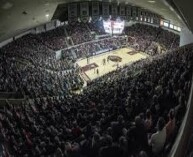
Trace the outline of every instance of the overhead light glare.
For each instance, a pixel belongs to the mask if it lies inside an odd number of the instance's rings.
[[[152,0],[147,1],[150,3],[155,3],[157,1]]]
[[[49,14],[44,15],[48,18],[49,16]]]
[[[177,17],[181,20],[182,20],[180,16],[178,14]]]
[[[174,10],[171,6],[169,7],[171,11],[175,11]]]

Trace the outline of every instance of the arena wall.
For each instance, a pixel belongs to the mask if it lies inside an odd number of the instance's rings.
[[[180,127],[177,137],[168,157],[184,157],[186,153],[189,139],[191,135],[193,128],[192,129],[193,117],[193,80],[192,78],[191,87],[191,88],[187,105],[186,110],[186,112]]]
[[[61,26],[61,22],[56,20],[53,20],[53,21],[40,25],[36,27],[31,28],[23,30],[20,31],[20,30],[15,33],[15,35],[10,38],[7,39],[3,41],[0,41],[0,48],[6,45],[16,39],[20,38],[25,35],[32,33],[32,34],[36,34],[51,30],[56,28],[60,26]]]
[[[0,43],[0,48],[4,46],[13,41],[13,38],[8,38],[10,39],[4,40],[4,41]]]
[[[180,46],[183,46],[188,44],[193,43],[193,34],[189,29],[184,27],[183,29],[182,27],[182,30],[180,34]]]
[[[28,34],[32,32],[32,30],[27,30],[29,31],[26,31],[16,36],[15,35],[15,39],[21,38],[23,36]]]

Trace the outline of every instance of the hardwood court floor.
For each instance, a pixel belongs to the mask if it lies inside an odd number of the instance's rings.
[[[87,65],[87,60],[86,58],[82,59],[80,59],[76,62],[83,71],[83,73],[81,74],[85,81],[89,81],[106,74],[112,71],[117,69],[117,63],[119,67],[126,65],[139,60],[142,59],[144,59],[149,56],[148,55],[143,53],[134,51],[132,48],[120,48],[122,49],[115,50],[97,55],[89,58],[89,62]],[[116,56],[121,58],[123,60],[120,62],[115,62],[111,61],[107,62],[107,57],[110,56]],[[106,63],[107,64],[103,65],[103,61],[104,57],[106,59]],[[96,73],[96,71],[98,68],[99,74]]]

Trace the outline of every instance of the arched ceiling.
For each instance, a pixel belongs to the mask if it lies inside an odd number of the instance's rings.
[[[64,3],[73,2],[76,0],[0,0],[0,41],[9,37],[20,31],[31,28],[33,27],[47,22],[50,21],[58,5]],[[123,3],[135,5],[149,10],[158,14],[169,20],[178,26],[184,25],[181,19],[170,6],[169,7],[165,1],[166,0],[119,0],[118,3]]]

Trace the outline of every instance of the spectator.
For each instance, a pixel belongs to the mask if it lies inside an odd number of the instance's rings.
[[[146,150],[148,146],[147,131],[146,133],[145,127],[142,120],[139,116],[136,116],[135,119],[135,126],[132,127],[129,132],[129,138],[133,138],[133,143],[130,144],[134,146],[136,147],[134,148],[138,151],[139,150]]]
[[[151,112],[148,108],[146,112],[145,126],[147,131],[150,131],[152,127],[152,117]]]
[[[171,139],[172,135],[174,134],[175,128],[175,114],[173,109],[171,109],[168,116],[169,118],[169,120],[166,125],[166,138],[167,140]]]
[[[24,36],[7,45],[1,49],[0,66],[0,90],[4,92],[9,92],[22,93],[32,99],[27,99],[23,104],[16,106],[8,103],[1,112],[0,117],[0,125],[4,151],[11,156],[83,156],[87,157],[92,156],[138,156],[141,151],[145,151],[150,156],[147,143],[147,129],[151,125],[150,133],[154,128],[154,122],[158,122],[158,131],[151,136],[150,142],[153,153],[158,154],[163,148],[167,134],[172,130],[171,123],[168,123],[168,133],[163,118],[158,119],[160,115],[167,119],[166,114],[172,108],[178,108],[175,115],[171,113],[175,118],[176,123],[180,123],[186,110],[186,105],[190,89],[191,79],[193,68],[193,49],[192,45],[183,47],[164,54],[154,53],[149,55],[157,55],[147,59],[141,60],[105,75],[93,81],[79,94],[74,94],[71,91],[82,83],[78,71],[72,67],[74,63],[73,58],[79,58],[88,55],[95,55],[99,51],[106,51],[119,48],[126,44],[126,37],[112,37],[94,41],[93,42],[88,31],[81,37],[81,31],[87,29],[85,24],[78,24],[79,28],[67,28],[70,35],[75,34],[79,35],[75,43],[89,42],[74,46],[62,51],[64,59],[58,61],[55,57],[55,50],[64,46],[61,42],[48,46],[50,41],[46,38],[46,34],[32,35],[32,34]],[[168,42],[175,40],[175,35],[171,38],[167,36],[167,32],[162,33],[161,28],[144,27],[143,25],[132,26],[130,34],[135,37],[140,49],[144,49],[147,53],[156,46],[159,40],[170,50]],[[65,40],[65,37],[59,33],[49,31],[49,36],[57,41],[61,39]],[[63,27],[57,30],[63,34]],[[162,41],[162,36],[168,41]],[[168,120],[172,122],[172,115]],[[155,39],[155,34],[159,37]]]
[[[163,150],[166,139],[166,135],[165,120],[161,117],[160,117],[157,123],[157,129],[158,129],[156,133],[152,134],[152,135],[149,142],[150,146],[152,146],[152,150],[153,154],[157,155],[159,153]]]

